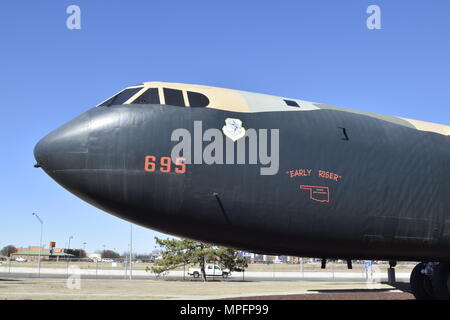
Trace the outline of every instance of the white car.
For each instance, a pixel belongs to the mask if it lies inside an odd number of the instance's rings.
[[[14,261],[19,262],[27,262],[27,259],[20,257],[18,257],[14,259],[16,260]]]
[[[276,264],[282,264],[283,262],[283,261],[277,258],[278,259],[275,259],[273,263]]]
[[[211,264],[207,264],[205,267],[205,272],[206,276],[221,276],[224,278],[228,278],[228,277],[231,273],[229,269],[221,269],[221,267],[217,265]],[[195,278],[199,278],[202,274],[202,273],[200,268],[189,268],[187,272],[188,276],[192,276]]]

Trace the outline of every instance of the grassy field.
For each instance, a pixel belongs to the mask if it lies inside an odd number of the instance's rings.
[[[142,299],[212,299],[280,294],[314,294],[321,290],[345,291],[352,290],[358,291],[383,290],[393,290],[391,286],[383,284],[378,284],[374,287],[368,288],[365,283],[302,282],[227,282],[211,281],[207,282],[195,281],[126,280],[95,280],[81,279],[77,287],[63,279],[34,279],[17,278],[13,279],[3,278],[0,282],[0,299],[18,300],[27,299],[73,300]]]

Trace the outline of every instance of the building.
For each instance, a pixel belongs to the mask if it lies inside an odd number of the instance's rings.
[[[74,257],[72,254],[65,253],[63,249],[59,248],[55,248],[51,251],[43,247],[35,246],[30,246],[26,248],[17,248],[16,252],[11,254],[12,259],[19,258],[24,258],[28,260],[37,260],[40,254],[41,259],[45,259],[49,260],[52,259],[56,260],[69,258]]]
[[[101,259],[101,254],[99,253],[91,253],[86,255],[88,259],[90,259],[96,261],[100,261]]]

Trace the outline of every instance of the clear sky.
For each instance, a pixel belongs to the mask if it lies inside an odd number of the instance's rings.
[[[151,80],[193,83],[266,93],[450,125],[450,1],[446,0],[307,0],[278,1],[248,0],[157,1],[145,0],[58,0],[36,1],[2,1],[0,8],[0,49],[1,118],[0,248],[8,244],[19,246],[39,244],[39,222],[30,214],[35,211],[45,220],[44,243],[54,240],[62,248],[72,235],[71,247],[80,247],[87,241],[87,252],[109,248],[124,252],[129,244],[129,223],[98,210],[72,195],[53,181],[41,170],[34,168],[33,148],[37,141],[52,130],[87,110],[124,87]],[[134,248],[139,252],[150,252],[154,247],[154,231],[134,226]],[[81,30],[71,30],[66,27],[67,7],[74,4],[81,8]],[[378,5],[381,9],[381,30],[369,30],[366,25],[368,5]]]

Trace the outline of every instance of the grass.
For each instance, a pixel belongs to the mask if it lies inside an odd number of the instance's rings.
[[[81,279],[79,288],[72,289],[67,286],[67,279],[16,279],[3,278],[0,282],[0,299],[11,299],[15,300],[30,299],[70,300],[74,299],[79,300],[136,299],[213,299],[246,296],[282,294],[295,294],[316,293],[320,290],[355,290],[370,291],[365,283],[342,282],[338,283],[328,282],[309,282],[305,281],[287,282],[242,282],[212,281],[208,282],[192,281],[131,280],[101,280]],[[376,290],[391,290],[395,288],[384,284],[378,284]]]

